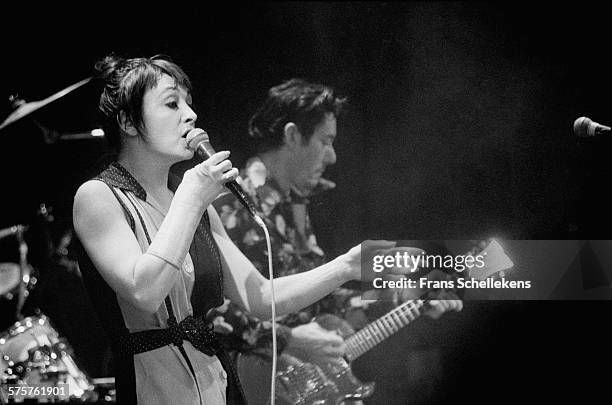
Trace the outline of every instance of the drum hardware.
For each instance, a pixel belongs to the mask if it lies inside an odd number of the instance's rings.
[[[23,234],[29,227],[21,225],[16,225],[0,231],[2,237],[15,236],[19,245],[19,263],[0,263],[0,294],[3,298],[16,299],[18,304],[15,313],[16,322],[7,330],[0,333],[0,385],[12,384],[25,386],[38,384],[57,388],[61,384],[67,384],[70,396],[80,402],[96,401],[99,395],[93,382],[79,367],[74,358],[74,352],[68,341],[57,332],[47,316],[36,310],[36,315],[25,317],[22,313],[23,305],[32,287],[36,284],[37,280],[33,275],[34,271],[28,262],[28,248]],[[37,213],[43,218],[43,232],[49,246],[50,254],[55,251],[49,232],[48,225],[55,220],[51,214],[52,208],[41,203]],[[67,249],[70,238],[64,234],[62,247]],[[110,386],[105,392],[105,397],[114,398]],[[0,390],[0,397],[5,394],[6,390]],[[7,398],[0,398],[0,403],[4,403]]]
[[[18,232],[22,232],[26,231],[29,227],[22,225],[15,225],[7,228],[1,229],[0,230],[0,239],[17,234]]]
[[[73,84],[62,90],[42,100],[30,102],[25,102],[25,100],[21,99],[17,96],[12,96],[8,98],[15,110],[8,116],[0,126],[0,130],[4,129],[4,128],[52,102],[60,98],[86,84],[93,78],[89,77]]]
[[[0,230],[0,239],[15,237],[19,246],[19,258],[17,263],[0,263],[0,303],[12,304],[8,314],[14,314],[16,321],[7,331],[0,330],[0,385],[11,384],[21,385],[40,384],[55,386],[59,384],[68,384],[71,398],[81,402],[115,403],[115,391],[114,378],[92,380],[80,369],[75,360],[73,350],[68,341],[60,336],[47,317],[38,310],[37,315],[24,317],[24,312],[29,310],[23,307],[30,290],[37,282],[35,270],[27,263],[28,247],[23,234],[29,230],[27,225],[15,225]],[[26,117],[42,131],[45,143],[50,144],[63,140],[99,139],[105,135],[101,129],[68,133],[61,133],[44,125],[34,118],[33,113],[90,82],[93,77],[87,77],[42,100],[27,102],[16,95],[9,98],[13,111],[0,124],[0,131]],[[47,231],[44,235],[49,244],[48,256],[54,264],[67,265],[71,263],[78,275],[78,266],[68,256],[68,246],[72,238],[72,229],[65,232],[56,246],[53,242],[47,228],[43,228]],[[51,209],[41,204],[39,212],[48,222],[52,222]],[[5,390],[0,390],[0,403],[4,404],[8,399],[3,396]]]
[[[0,336],[0,384],[19,384],[26,385],[42,384],[52,386],[60,384],[67,384],[71,397],[82,401],[97,400],[98,396],[93,381],[83,372],[78,368],[73,356],[73,350],[65,339],[61,338],[45,315],[24,318],[17,322],[7,331]]]
[[[29,115],[73,91],[89,82],[94,77],[88,77],[42,100],[31,102],[27,102],[16,95],[9,96],[9,102],[14,111],[0,125],[0,131],[15,122]],[[60,140],[98,139],[104,136],[104,131],[98,128],[90,131],[85,131],[66,133],[61,133],[44,125],[38,120],[31,118],[31,120],[42,132],[45,144],[53,144]]]
[[[17,319],[22,319],[21,311],[25,302],[26,296],[26,289],[27,281],[24,283],[26,279],[29,281],[29,274],[27,271],[29,267],[27,263],[27,259],[28,247],[23,236],[23,230],[19,230],[15,233],[19,246],[19,257],[20,279],[17,306],[16,311],[16,315]]]
[[[98,403],[116,403],[116,398],[115,377],[109,377],[107,378],[94,378],[93,382],[96,388],[96,392],[98,393]]]
[[[67,133],[61,133],[57,130],[51,129],[41,123],[38,120],[32,119],[34,123],[41,131],[43,135],[44,142],[47,144],[53,144],[59,141],[67,141],[87,139],[92,139],[104,137],[104,131],[101,129],[94,129],[90,131],[71,132]]]
[[[18,288],[17,297],[17,303],[15,311],[15,315],[16,319],[22,319],[23,317],[21,313],[25,300],[28,295],[27,287],[31,280],[31,268],[27,261],[28,246],[23,236],[28,227],[23,225],[16,225],[0,230],[0,238],[7,237],[12,235],[16,237],[19,247],[19,264],[5,263],[0,263],[0,279],[4,282],[0,288],[0,295],[11,294],[11,300],[13,295],[11,291],[16,287]]]

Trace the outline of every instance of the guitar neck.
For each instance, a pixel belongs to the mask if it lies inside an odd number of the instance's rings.
[[[420,309],[424,304],[424,300],[410,300],[398,306],[380,318],[368,324],[358,332],[346,339],[346,355],[349,361],[353,361],[395,333],[415,320],[420,316]]]

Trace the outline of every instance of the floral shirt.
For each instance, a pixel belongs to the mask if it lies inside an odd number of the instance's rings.
[[[258,158],[251,158],[241,174],[241,185],[262,216],[270,234],[273,257],[274,278],[304,272],[326,263],[325,254],[318,245],[310,223],[308,212],[308,199],[293,191],[288,195],[283,195],[274,179],[269,177],[263,162]],[[271,322],[262,321],[244,312],[226,299],[224,305],[211,311],[208,318],[215,324],[215,330],[225,335],[221,337],[228,349],[243,352],[256,352],[262,354],[269,352],[271,345]],[[246,210],[232,194],[225,194],[216,200],[214,204],[230,237],[261,273],[268,279],[268,259],[266,239],[262,229],[255,223]],[[277,318],[277,336],[278,350],[282,351],[290,335],[290,328],[311,321],[313,317],[320,313],[332,313],[339,315],[345,312],[346,308],[359,301],[360,291],[341,288],[314,304],[298,312]],[[328,189],[334,187],[333,183],[323,180],[321,188]]]

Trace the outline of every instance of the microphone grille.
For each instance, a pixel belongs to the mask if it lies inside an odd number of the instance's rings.
[[[209,142],[209,137],[205,130],[199,128],[195,128],[190,131],[187,136],[187,146],[190,150],[195,151],[198,145],[202,142]]]
[[[579,118],[575,120],[573,127],[574,132],[576,136],[582,137],[586,137],[591,136],[591,135],[588,130],[592,122],[592,120],[586,117],[579,117]]]

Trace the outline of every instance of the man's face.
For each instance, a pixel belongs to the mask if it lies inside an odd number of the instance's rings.
[[[331,113],[327,113],[324,118],[315,128],[312,136],[306,144],[300,142],[296,150],[294,164],[294,178],[293,185],[303,194],[307,196],[318,183],[327,166],[336,163],[336,155],[333,145],[337,132],[336,117]]]

